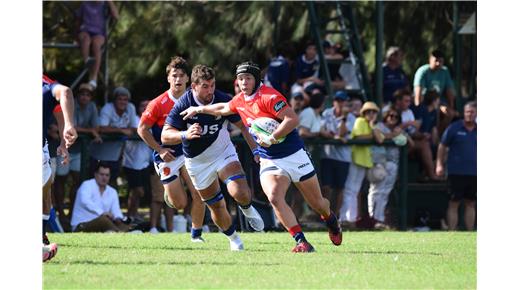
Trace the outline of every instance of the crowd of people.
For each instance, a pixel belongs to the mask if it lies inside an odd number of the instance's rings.
[[[230,137],[241,133],[259,166],[260,189],[267,197],[279,222],[297,242],[294,252],[312,252],[315,248],[305,239],[300,223],[308,219],[325,222],[333,245],[341,244],[341,227],[352,229],[360,226],[363,215],[359,199],[364,182],[368,183],[367,204],[369,219],[375,229],[388,229],[393,226],[388,219],[387,204],[398,177],[399,151],[398,147],[378,145],[390,139],[397,146],[409,146],[409,158],[419,162],[422,170],[419,182],[449,182],[450,201],[447,213],[448,229],[456,229],[460,201],[464,200],[466,229],[471,230],[475,227],[476,182],[476,102],[465,103],[463,117],[456,111],[454,87],[441,50],[431,50],[428,63],[418,68],[411,83],[401,65],[404,55],[399,47],[389,47],[383,67],[383,104],[366,101],[356,91],[360,83],[349,73],[348,56],[341,53],[341,47],[328,40],[322,44],[331,74],[334,95],[327,96],[315,42],[308,42],[302,54],[292,60],[280,50],[262,70],[257,64],[246,62],[237,66],[234,95],[215,90],[215,72],[210,66],[194,65],[190,78],[187,61],[175,56],[165,68],[169,89],[157,97],[142,100],[134,105],[131,92],[123,86],[113,89],[110,101],[101,107],[93,101],[99,64],[97,48],[103,44],[104,31],[89,30],[88,25],[82,27],[82,50],[86,64],[90,60],[87,46],[93,46],[95,61],[88,82],[80,85],[75,95],[72,119],[74,130],[88,140],[86,151],[81,151],[81,144],[67,141],[68,153],[64,155],[63,114],[54,113],[55,121],[44,123],[44,134],[47,138],[51,163],[55,165],[55,178],[44,177],[44,194],[51,185],[45,180],[53,180],[52,203],[62,226],[66,231],[130,232],[146,220],[140,209],[145,198],[150,208],[146,230],[152,233],[173,231],[173,211],[182,212],[190,221],[192,242],[203,242],[202,233],[207,205],[214,223],[229,239],[231,250],[242,250],[244,246],[237,233],[219,184],[219,180],[254,230],[261,231],[264,227],[262,219],[252,204],[252,195]],[[280,126],[266,139],[248,132],[252,120],[259,115],[279,120]],[[306,151],[320,152],[319,172],[315,172]],[[304,145],[304,141],[316,138],[341,141],[323,145]],[[89,179],[80,181],[81,160],[88,160]],[[350,140],[369,140],[375,145],[343,145]],[[54,93],[54,83],[44,78],[44,86]],[[87,5],[81,11],[85,17],[92,8]],[[49,218],[50,207],[44,209],[44,220]],[[162,209],[166,217],[164,226],[160,222]],[[327,99],[332,100],[332,107],[325,107]],[[119,194],[123,189],[128,193],[122,199]],[[47,248],[48,258],[56,253]],[[109,3],[114,18],[117,13]],[[49,204],[48,194],[43,195]]]

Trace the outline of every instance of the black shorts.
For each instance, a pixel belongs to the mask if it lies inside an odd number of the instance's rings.
[[[467,175],[448,175],[449,192],[450,196],[450,200],[455,201],[459,201],[463,199],[473,200],[477,200],[477,176]]]
[[[322,159],[320,164],[321,168],[321,186],[328,186],[334,189],[343,189],[347,178],[350,163],[331,159]]]
[[[149,173],[149,167],[147,167],[141,170],[137,170],[125,167],[123,167],[128,183],[129,190],[130,189],[138,187],[143,187],[145,186],[147,181],[145,180],[150,178]]]

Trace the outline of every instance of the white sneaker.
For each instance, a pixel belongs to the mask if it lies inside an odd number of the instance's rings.
[[[244,250],[244,246],[243,243],[238,235],[235,235],[237,236],[233,239],[230,239],[230,247],[231,251],[242,251]]]
[[[149,231],[150,234],[158,234],[159,232],[157,228],[156,227],[152,227]]]
[[[200,235],[199,237],[191,238],[191,241],[194,243],[205,243],[205,241]]]
[[[264,222],[260,215],[255,208],[251,205],[248,209],[243,209],[243,208],[239,206],[239,207],[246,218],[246,220],[255,231],[262,231],[264,228]]]

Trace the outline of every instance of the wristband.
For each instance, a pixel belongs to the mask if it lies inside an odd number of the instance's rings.
[[[185,131],[181,131],[181,140],[184,141],[187,139],[187,132]]]

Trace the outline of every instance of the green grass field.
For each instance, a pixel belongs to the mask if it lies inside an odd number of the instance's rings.
[[[49,238],[60,245],[58,255],[43,266],[44,289],[86,288],[95,289],[110,288],[114,289],[187,288],[217,288],[221,289],[240,288],[260,289],[271,288],[311,288],[329,289],[336,288],[405,289],[476,289],[476,233],[458,232],[345,232],[343,244],[338,247],[331,245],[326,232],[309,232],[305,235],[318,252],[307,254],[295,254],[290,252],[295,243],[287,233],[241,233],[246,248],[245,252],[230,252],[227,237],[218,233],[205,233],[206,244],[192,244],[188,234],[50,234]]]

